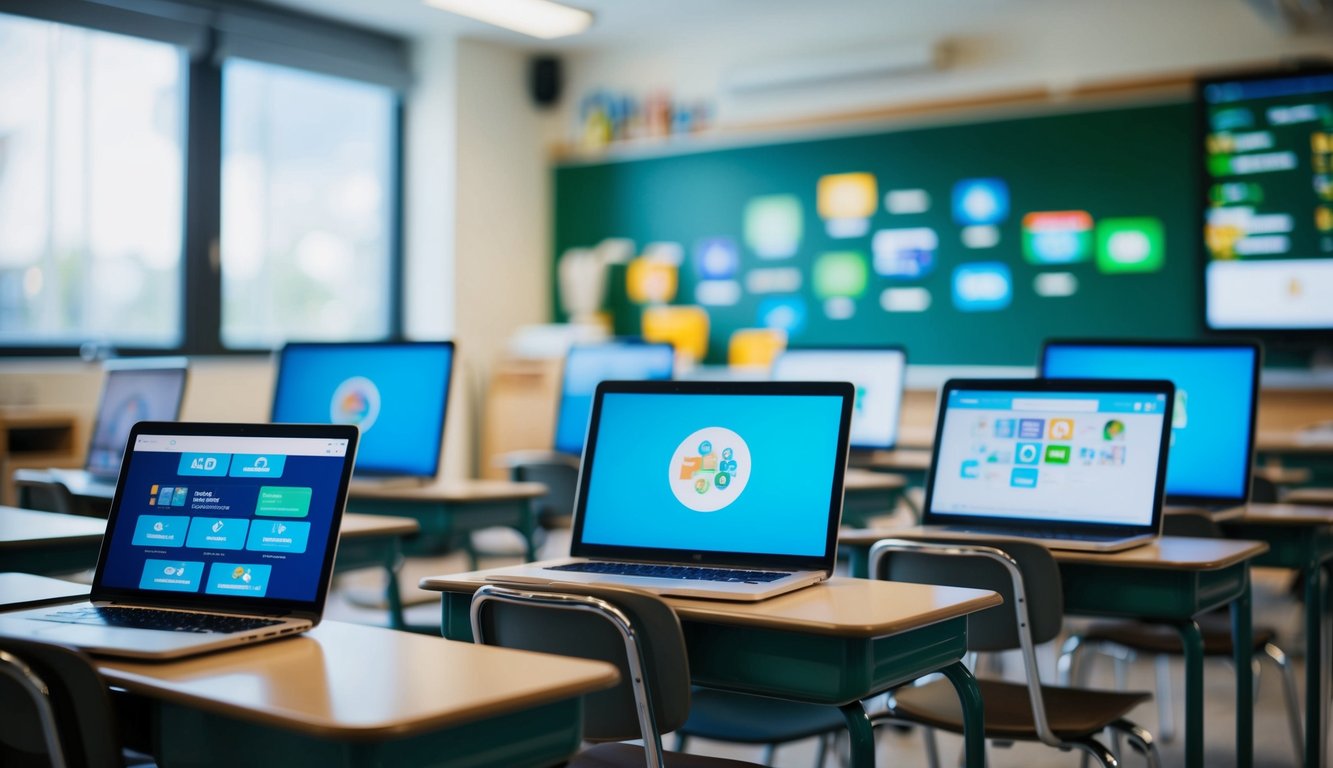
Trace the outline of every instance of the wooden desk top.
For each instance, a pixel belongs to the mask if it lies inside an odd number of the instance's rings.
[[[1256,477],[1262,478],[1278,486],[1286,486],[1301,485],[1310,481],[1312,473],[1308,468],[1298,467],[1287,467],[1271,465],[1256,465],[1253,470]]]
[[[499,480],[465,480],[461,481],[439,481],[426,485],[394,485],[378,486],[353,484],[350,493],[350,498],[359,499],[436,501],[456,503],[520,500],[534,498],[544,494],[548,491],[543,484],[531,482],[515,482]]]
[[[1326,506],[1333,506],[1333,488],[1299,488],[1292,491],[1284,498],[1293,504],[1300,504]]]
[[[1333,525],[1333,507],[1323,506],[1300,505],[1291,503],[1269,504],[1251,503],[1245,509],[1245,514],[1236,521],[1241,525],[1248,523],[1259,524],[1300,526],[1307,527]]]
[[[139,694],[192,706],[206,711],[326,738],[367,741],[403,737],[453,726],[610,687],[619,677],[614,667],[606,663],[451,641],[436,637],[337,622],[325,622],[305,635],[168,663],[145,663],[100,659],[97,667],[109,682]]]
[[[1256,450],[1261,452],[1308,453],[1333,453],[1333,434],[1326,431],[1318,431],[1306,432],[1298,430],[1285,431],[1263,430],[1256,433]]]
[[[6,572],[0,574],[0,610],[11,610],[49,603],[69,601],[87,596],[90,590],[88,585],[31,574]]]
[[[855,468],[847,468],[844,478],[844,488],[845,492],[872,491],[887,491],[905,488],[907,484],[906,478],[900,475]]]
[[[836,577],[823,583],[757,602],[747,602],[668,597],[663,599],[676,610],[680,619],[848,637],[875,637],[896,634],[1001,604],[1001,598],[994,592],[960,588]],[[471,592],[487,582],[487,570],[425,578],[419,583],[422,589],[435,591]],[[520,590],[522,584],[506,584]],[[576,593],[579,585],[569,585]]]
[[[340,528],[340,538],[351,538],[388,535],[405,536],[417,533],[420,529],[419,522],[412,518],[371,514],[345,513]]]
[[[860,466],[871,467],[879,469],[913,471],[925,471],[929,469],[932,455],[930,450],[900,448],[892,451],[874,451]]]
[[[1178,537],[1161,537],[1154,542],[1117,553],[1104,553],[1051,550],[1056,562],[1160,569],[1204,571],[1221,569],[1255,557],[1269,550],[1265,542],[1237,540]],[[869,546],[882,538],[918,538],[929,537],[929,532],[918,526],[893,529],[841,529],[839,538],[840,542],[855,546]]]
[[[6,548],[29,547],[45,544],[54,545],[67,545],[97,542],[104,535],[106,524],[104,519],[0,506],[0,551]]]
[[[20,427],[70,427],[78,420],[78,414],[71,410],[41,406],[21,405],[5,405],[0,407],[0,428]]]

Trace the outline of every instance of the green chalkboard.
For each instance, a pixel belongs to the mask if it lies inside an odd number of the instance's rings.
[[[904,343],[914,364],[1032,365],[1042,339],[1051,336],[1191,337],[1201,332],[1192,104],[1174,103],[1052,114],[591,163],[569,163],[555,167],[554,255],[613,237],[630,238],[639,250],[652,241],[678,242],[684,252],[675,304],[707,303],[711,322],[709,360],[722,361],[733,329],[785,324],[793,345]],[[746,236],[746,211],[752,200],[771,195],[791,196],[799,207],[800,235],[791,256],[763,257]],[[822,176],[850,173],[871,174],[875,183],[874,211],[865,219],[831,226],[820,215],[818,189]],[[640,308],[627,300],[623,269],[612,271],[611,306],[617,333],[637,333]],[[730,290],[700,289],[701,275],[735,280]],[[917,230],[913,235],[887,237],[876,254],[876,233],[886,229]],[[981,180],[990,193],[978,199],[964,194],[969,180]],[[700,260],[700,243],[722,243],[724,253]],[[725,251],[734,243],[734,276]],[[1027,219],[1031,213],[1075,212]]]

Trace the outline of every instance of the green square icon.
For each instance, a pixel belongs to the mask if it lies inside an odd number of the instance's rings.
[[[753,198],[746,204],[744,214],[744,239],[747,246],[760,258],[789,258],[795,256],[799,248],[803,232],[802,212],[799,199],[793,195],[769,195]]]
[[[1160,219],[1149,217],[1109,218],[1098,221],[1096,227],[1097,252],[1096,264],[1099,271],[1107,274],[1156,272],[1161,269],[1165,256],[1164,228]]]
[[[262,486],[259,491],[255,514],[259,516],[300,518],[308,515],[313,490],[308,487],[292,487]]]
[[[1045,450],[1044,457],[1045,464],[1069,464],[1071,452],[1069,445],[1048,445]]]
[[[865,292],[868,278],[867,258],[857,251],[823,253],[815,260],[813,277],[815,294],[821,299],[839,297],[858,298]]]

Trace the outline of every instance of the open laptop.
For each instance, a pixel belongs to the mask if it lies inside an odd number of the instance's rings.
[[[620,339],[611,342],[572,345],[565,356],[553,444],[554,451],[576,457],[582,454],[595,390],[598,383],[608,380],[668,380],[672,378],[674,363],[674,349],[670,344],[645,342],[632,339]]]
[[[850,431],[850,460],[853,465],[879,451],[892,451],[896,446],[906,367],[906,351],[901,346],[814,348],[790,348],[776,357],[772,370],[772,379],[780,381],[848,381],[856,388]]]
[[[128,435],[133,425],[140,421],[173,421],[179,418],[187,378],[188,360],[183,357],[139,358],[107,360],[104,364],[104,381],[83,469],[53,469],[55,477],[82,492],[109,496],[113,493]]]
[[[846,382],[602,382],[596,391],[577,495],[570,559],[487,571],[488,578],[498,582],[622,584],[662,594],[732,600],[760,600],[827,579],[833,571],[841,510],[853,387]]]
[[[73,645],[97,654],[147,659],[168,659],[306,631],[319,623],[328,591],[358,438],[357,429],[346,425],[259,425],[140,422],[131,431],[88,602],[0,614],[0,634]]]
[[[1166,380],[1017,379],[1013,380],[949,380],[942,389],[932,463],[928,476],[921,531],[935,537],[1017,536],[1037,540],[1050,548],[1108,552],[1124,550],[1150,541],[1160,534],[1164,479],[1175,387]]]
[[[317,423],[352,424],[360,429],[361,439],[356,469],[357,481],[422,483],[435,477],[439,467],[455,347],[451,341],[372,343],[289,343],[279,352],[271,418],[274,423]]]
[[[1165,488],[1165,503],[1170,506],[1204,509],[1219,515],[1242,514],[1250,492],[1254,459],[1255,425],[1262,354],[1259,344],[1247,341],[1150,341],[1050,340],[1044,344],[1040,366],[1041,375],[1050,378],[1164,378],[1175,384],[1168,467]]]

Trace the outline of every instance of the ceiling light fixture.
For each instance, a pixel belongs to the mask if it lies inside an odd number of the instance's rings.
[[[580,33],[587,29],[593,21],[593,14],[585,10],[571,7],[547,0],[423,0],[427,5],[541,39],[551,39]]]

